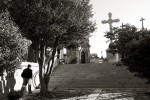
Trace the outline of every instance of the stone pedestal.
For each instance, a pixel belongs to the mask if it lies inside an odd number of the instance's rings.
[[[119,61],[119,54],[118,53],[114,54],[107,52],[106,53],[107,59],[109,63],[114,63]]]

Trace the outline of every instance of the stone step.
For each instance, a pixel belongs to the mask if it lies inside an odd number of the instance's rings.
[[[79,82],[81,83],[75,83],[77,84],[69,82],[67,83],[59,82],[59,84],[50,84],[49,87],[52,88],[57,86],[58,87],[62,87],[66,88],[64,87],[69,88],[69,87],[72,88],[149,88],[150,86],[148,85],[146,85],[143,83],[129,82],[131,83],[125,82],[127,83],[121,82],[108,82],[94,83],[96,82],[92,83],[94,82],[88,83],[83,83]]]
[[[99,72],[106,73],[111,72],[115,72],[122,73],[120,72],[127,73],[132,73],[127,70],[121,71],[123,70],[106,70],[108,69],[102,70],[97,70],[99,69],[95,70],[90,69],[88,70],[83,70],[85,69],[81,70],[71,70],[73,69],[69,70],[70,69],[66,70],[63,70],[65,71],[61,70],[57,69],[60,71],[54,72],[52,73],[67,73],[65,72],[69,73],[74,72],[79,73],[92,72]]]
[[[122,87],[123,83],[125,85],[126,83],[127,86],[126,87],[138,86],[137,85],[140,87],[145,87],[146,86],[145,81],[146,83],[146,80],[142,80],[142,81],[139,79],[121,79],[115,80],[107,79],[103,80],[105,79],[97,80],[83,80],[75,79],[71,79],[69,80],[56,80],[58,81],[54,80],[50,80],[50,83],[54,85],[68,85],[72,84],[76,85],[80,85],[84,87],[84,85],[88,85],[88,86],[92,87],[92,85],[103,85],[104,84],[110,87],[111,85],[112,87],[112,83],[117,83],[118,87],[120,84]]]
[[[104,80],[108,79],[115,80],[125,80],[130,79],[141,80],[143,79],[136,79],[133,77],[127,77],[123,78],[121,77],[115,78],[117,77],[113,78],[115,77],[84,77],[86,78],[79,77],[75,77],[71,76],[73,77],[51,77],[50,81],[51,80],[59,80],[59,79],[63,80],[61,79],[65,80],[69,79],[80,80]]]
[[[82,81],[127,81],[132,80],[140,82],[141,81],[142,83],[142,81],[146,82],[148,80],[144,79],[140,79],[132,77],[133,78],[127,77],[129,78],[109,78],[111,77],[105,78],[97,77],[93,78],[93,77],[86,78],[78,77],[79,78],[73,77],[54,77],[56,78],[52,77],[51,77],[50,81],[53,80],[51,81],[55,80],[53,81],[60,80],[69,80]]]
[[[81,69],[83,70],[79,69],[78,70],[74,69],[62,69],[64,70],[58,69],[58,71],[56,72],[52,72],[55,73],[65,73],[68,72],[66,73],[73,72],[80,73],[84,72],[82,73],[87,72],[101,72],[105,73],[108,72],[106,73],[111,72],[120,72],[121,73],[122,72],[127,73],[131,73],[127,70],[121,69],[116,69],[118,68],[111,70],[113,69]]]
[[[94,69],[96,70],[90,69],[76,70],[70,69],[62,70],[58,69],[58,71],[52,73],[55,73],[53,74],[58,73],[70,73],[74,72],[79,73],[91,72],[94,73],[92,72],[103,73],[113,72],[124,73],[132,73],[127,70],[119,69],[121,70],[115,69],[117,70],[110,70],[104,69],[106,70],[102,70]]]
[[[92,77],[93,78],[97,77],[96,78],[98,77],[103,78],[107,77],[118,78],[123,78],[130,77],[134,77],[134,74],[122,74],[116,73],[118,74],[114,73],[108,73],[110,74],[104,73],[96,73],[92,74],[91,72],[91,74],[85,73],[71,73],[63,74],[59,73],[61,74],[55,74],[50,77],[55,77],[53,78],[57,77],[55,78],[60,77],[80,77],[84,76],[84,78],[88,77],[88,78]]]
[[[59,85],[63,85],[67,86],[71,84],[76,85],[84,86],[85,85],[89,85],[90,87],[88,88],[91,88],[93,84],[94,85],[103,85],[112,86],[112,83],[117,83],[118,87],[120,85],[128,85],[126,86],[131,87],[137,85],[140,87],[138,88],[148,86],[150,87],[149,84],[145,84],[144,82],[137,82],[139,83],[135,82],[112,82],[114,81],[110,82],[81,82],[67,81],[66,82],[62,81],[58,81],[56,82],[52,82],[48,85],[56,85],[54,86]],[[72,83],[73,82],[75,83]]]
[[[68,65],[65,66],[59,66],[58,69],[65,69],[66,67],[67,69],[83,69],[83,68],[91,68],[91,69],[95,69],[95,68],[101,68],[101,69],[110,69],[111,68],[111,69],[120,68],[124,69],[128,67],[120,67],[120,66],[109,66],[109,67],[105,67],[105,66],[93,66],[91,65],[91,66],[78,66],[78,67],[77,66],[70,66],[68,67]],[[92,67],[91,67],[92,66]]]
[[[127,70],[126,71],[126,67],[122,67],[114,66],[111,64],[75,64],[71,64],[67,65],[64,65],[60,66],[53,72],[51,77],[49,86],[52,88],[56,87],[63,88],[122,88],[126,87],[130,88],[135,87],[146,87],[150,86],[150,85],[145,84],[146,80],[139,79],[136,77],[133,76],[135,75]]]

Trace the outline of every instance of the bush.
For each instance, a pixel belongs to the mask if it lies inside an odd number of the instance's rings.
[[[13,92],[9,92],[8,95],[8,100],[19,100],[19,98],[21,98],[23,94],[23,92],[19,91],[11,91]]]

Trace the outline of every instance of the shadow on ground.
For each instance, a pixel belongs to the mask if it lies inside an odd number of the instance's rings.
[[[7,71],[7,76],[5,78],[2,76],[0,76],[1,77],[0,84],[0,99],[2,99],[6,97],[8,93],[14,91],[14,87],[16,83],[16,80],[14,76],[15,71]]]
[[[50,100],[53,99],[58,99],[58,100],[62,99],[75,98],[86,99],[88,95],[92,93],[94,90],[92,89],[71,89],[67,90],[55,90],[43,93],[38,93],[34,96],[40,99],[46,98]]]

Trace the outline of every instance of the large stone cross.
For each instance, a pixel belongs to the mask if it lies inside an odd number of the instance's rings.
[[[109,24],[110,32],[112,32],[112,23],[119,22],[121,20],[117,19],[114,19],[113,21],[112,17],[112,13],[110,11],[108,15],[109,19],[107,20],[102,20],[101,23],[104,24],[108,23]]]

